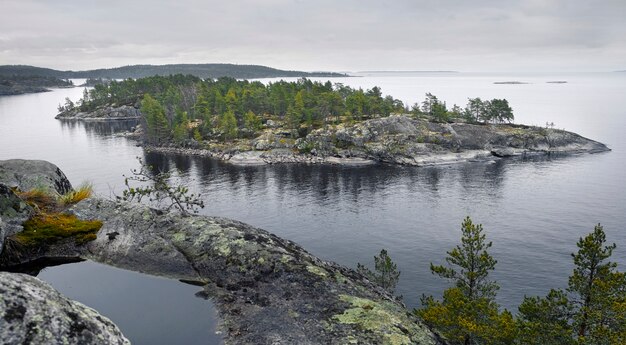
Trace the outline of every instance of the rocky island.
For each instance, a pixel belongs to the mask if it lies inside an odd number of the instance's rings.
[[[140,125],[127,136],[136,138],[147,150],[213,157],[236,164],[313,163],[362,165],[380,163],[422,166],[530,155],[549,155],[571,153],[595,153],[609,150],[605,145],[570,132],[553,128],[512,124],[513,112],[506,99],[482,100],[478,98],[470,99],[464,110],[456,105],[448,109],[445,102],[428,93],[424,102],[409,107],[390,96],[383,97],[380,89],[375,87],[370,90],[355,89],[339,84],[313,82],[306,79],[290,83],[282,81],[265,85],[259,82],[239,81],[231,78],[207,79],[179,75],[167,77],[154,77],[97,85],[76,104],[70,103],[60,107],[56,119],[91,121],[136,120]]]
[[[19,75],[2,75],[0,72],[0,96],[17,95],[32,93],[48,92],[52,88],[69,88],[74,87],[73,83],[69,80],[65,80],[54,77],[38,76],[29,75],[25,76]]]
[[[93,197],[81,200],[73,195],[62,204],[52,202],[44,195],[67,195],[75,191],[63,173],[53,164],[42,161],[9,160],[0,162],[0,243],[2,247],[0,266],[5,270],[49,258],[72,260],[87,259],[122,268],[194,283],[203,286],[205,296],[215,301],[221,320],[219,327],[223,332],[227,344],[446,344],[442,340],[386,291],[355,271],[315,257],[296,244],[267,232],[236,221],[222,218],[184,215],[150,208],[136,203],[119,202]],[[113,343],[124,344],[128,342],[112,323],[89,308],[68,300],[37,279],[16,273],[0,273],[0,323],[0,336],[11,343],[68,341],[89,344]],[[88,237],[81,231],[56,236],[36,237],[27,224],[33,218],[42,217],[43,212],[49,217],[66,217],[76,224],[93,223],[97,226],[84,230],[93,235]],[[45,231],[51,231],[52,223],[48,223]],[[36,181],[37,194],[31,189]]]

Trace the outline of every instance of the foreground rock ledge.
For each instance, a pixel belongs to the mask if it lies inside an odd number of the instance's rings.
[[[36,278],[23,274],[0,272],[0,343],[6,344],[131,344],[111,321],[94,310],[80,303],[67,299],[47,284]]]
[[[122,268],[180,280],[204,286],[202,296],[214,300],[221,318],[220,327],[228,344],[444,344],[435,334],[418,320],[399,302],[382,289],[351,269],[318,259],[296,244],[267,232],[233,220],[200,216],[183,216],[177,213],[166,213],[141,205],[91,198],[74,205],[67,211],[82,219],[98,219],[104,223],[95,240],[81,246],[71,239],[47,244],[42,247],[3,247],[0,259],[5,265],[19,265],[47,258],[84,258]],[[62,306],[60,295],[36,279],[3,272],[0,281],[7,286],[0,288],[0,330],[28,336],[38,329],[34,343],[124,343],[124,338],[99,338],[115,333],[115,327],[88,308],[80,314],[78,303],[64,300]],[[32,212],[10,188],[28,189],[35,181],[37,186],[59,191],[72,187],[57,166],[47,162],[19,161],[0,161],[0,235],[9,236],[20,230],[19,223]],[[87,331],[93,327],[105,327],[107,332]],[[34,297],[10,297],[26,291]],[[30,292],[30,285],[47,292]],[[19,299],[26,312],[14,302],[15,298]],[[30,339],[15,338],[17,343]],[[7,317],[13,322],[5,327]]]
[[[410,314],[406,308],[383,290],[352,270],[314,257],[296,244],[264,231],[236,221],[220,218],[162,213],[144,206],[91,198],[76,205],[70,211],[82,219],[101,219],[104,223],[97,239],[79,250],[82,257],[126,269],[203,284],[205,294],[215,302],[222,320],[220,326],[228,344],[444,344],[436,335]],[[116,233],[115,238],[106,235]],[[50,253],[57,256],[63,253]]]

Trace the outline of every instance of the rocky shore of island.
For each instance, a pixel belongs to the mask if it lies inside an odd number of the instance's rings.
[[[268,128],[257,138],[229,143],[189,141],[183,145],[170,143],[160,145],[142,144],[147,151],[211,157],[238,165],[255,165],[289,163],[354,165],[358,166],[381,163],[414,166],[428,166],[473,161],[485,161],[518,156],[578,154],[611,151],[606,145],[565,130],[533,126],[506,124],[437,123],[413,118],[407,115],[393,115],[388,117],[368,120],[356,124],[332,126],[315,130],[303,138],[293,139],[280,128]],[[141,133],[134,136],[140,139]]]

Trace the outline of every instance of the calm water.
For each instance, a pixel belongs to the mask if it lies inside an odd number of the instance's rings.
[[[497,298],[504,307],[515,309],[525,295],[545,294],[550,287],[564,287],[573,267],[569,253],[575,251],[577,238],[591,231],[598,222],[604,225],[609,241],[619,244],[613,258],[626,270],[626,154],[626,97],[626,75],[614,73],[569,75],[494,75],[458,73],[442,74],[366,75],[362,77],[334,79],[347,85],[366,88],[379,85],[384,92],[411,104],[423,100],[425,92],[431,92],[449,103],[464,106],[468,97],[507,98],[514,110],[517,123],[543,125],[546,121],[607,144],[613,152],[553,159],[501,160],[494,163],[474,163],[432,168],[378,166],[354,168],[294,165],[253,167],[237,167],[207,159],[145,154],[132,141],[111,134],[120,129],[90,124],[68,124],[54,120],[56,105],[66,97],[78,100],[82,89],[63,89],[48,93],[0,98],[0,159],[15,158],[45,159],[58,164],[74,184],[89,179],[100,194],[107,196],[122,192],[123,176],[137,166],[136,155],[164,169],[178,169],[205,198],[206,207],[201,213],[234,218],[268,230],[299,243],[316,255],[354,268],[358,262],[372,264],[374,255],[386,248],[402,272],[398,290],[409,306],[416,306],[422,293],[439,295],[448,283],[430,275],[429,262],[442,263],[445,255],[459,240],[461,220],[469,214],[475,222],[482,223],[493,246],[491,252],[499,261],[493,276],[502,286]],[[514,80],[530,83],[519,85],[497,85],[492,82]],[[554,80],[567,80],[568,84],[547,84]],[[50,272],[46,280],[58,273]]]
[[[187,285],[176,281],[128,271],[88,261],[79,263],[45,268],[38,276],[50,284],[65,295],[88,305],[114,321],[133,344],[218,344],[221,336],[214,334],[218,316],[201,297],[194,297],[197,292],[202,291],[202,287]]]

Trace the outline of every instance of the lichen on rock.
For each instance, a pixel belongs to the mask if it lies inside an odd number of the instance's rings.
[[[47,284],[36,278],[23,274],[0,272],[0,340],[4,344],[131,344],[111,321],[94,310],[78,302],[67,299]]]

